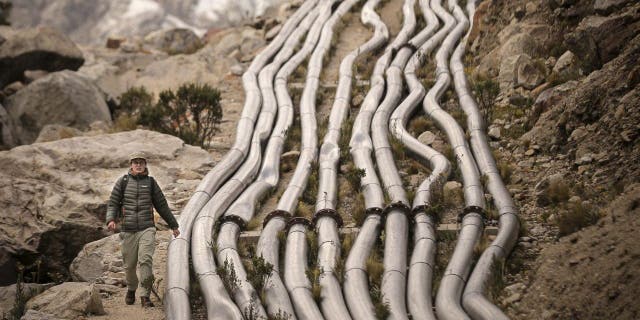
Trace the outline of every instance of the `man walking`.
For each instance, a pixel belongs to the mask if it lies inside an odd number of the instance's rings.
[[[107,225],[109,230],[115,231],[117,219],[122,218],[120,236],[123,259],[125,266],[128,290],[125,299],[126,304],[130,305],[135,302],[135,295],[138,284],[138,278],[136,274],[136,265],[140,265],[139,269],[141,289],[140,295],[142,307],[154,307],[149,297],[152,285],[154,281],[152,267],[152,261],[155,248],[155,239],[156,229],[154,220],[153,209],[155,208],[172,230],[174,237],[179,237],[178,224],[169,207],[162,191],[154,179],[148,173],[145,155],[139,151],[130,155],[130,168],[128,174],[119,178],[114,187],[109,200],[106,218]]]

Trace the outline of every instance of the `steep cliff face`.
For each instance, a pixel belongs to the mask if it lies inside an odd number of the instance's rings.
[[[487,75],[499,82],[500,90],[490,125],[498,157],[512,164],[513,172],[509,186],[522,211],[525,231],[506,266],[506,287],[498,301],[514,319],[636,319],[638,308],[626,308],[637,294],[632,280],[638,277],[638,267],[627,261],[637,255],[633,245],[639,239],[634,221],[637,201],[632,199],[638,189],[631,186],[639,180],[640,95],[638,91],[640,44],[640,5],[633,1],[484,1],[480,3],[469,57],[474,73]],[[534,86],[527,86],[521,75],[522,70],[543,74],[543,79]],[[596,226],[576,231],[595,222]]]

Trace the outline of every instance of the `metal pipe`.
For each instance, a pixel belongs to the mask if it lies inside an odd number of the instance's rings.
[[[291,35],[271,63],[259,72],[259,83],[263,99],[263,110],[277,110],[278,117],[276,126],[271,133],[265,152],[263,163],[257,179],[247,188],[229,208],[223,217],[227,218],[236,217],[241,219],[243,225],[248,223],[254,215],[257,203],[267,191],[275,187],[279,179],[279,163],[287,131],[293,120],[293,109],[291,104],[278,105],[274,94],[273,81],[275,73],[285,61],[290,58],[297,44],[309,29],[319,13],[318,7],[308,14],[298,27]],[[251,314],[261,318],[266,318],[267,314],[260,301],[259,295],[247,279],[247,273],[243,266],[237,247],[237,241],[240,231],[239,220],[233,219],[227,219],[221,226],[217,242],[218,254],[217,252],[218,262],[229,261],[233,262],[231,266],[239,281],[237,288],[232,293],[233,299],[246,318]],[[262,143],[265,135],[269,133],[270,126],[266,126],[254,139]],[[290,318],[294,315],[291,307],[286,310],[279,310],[272,313],[285,312]]]
[[[498,170],[487,141],[484,121],[475,100],[471,94],[464,71],[462,60],[471,29],[470,27],[467,33],[454,52],[451,59],[451,67],[455,87],[460,104],[466,115],[470,133],[470,143],[479,168],[482,173],[486,178],[486,187],[491,194],[499,214],[500,227],[496,238],[482,254],[468,280],[462,299],[463,307],[473,319],[509,319],[499,308],[486,298],[487,285],[495,272],[494,264],[499,263],[511,252],[517,240],[519,227],[518,210],[503,182]],[[468,21],[461,8],[456,5],[453,13],[459,21]],[[475,1],[469,1],[466,6],[469,18],[473,18],[475,11]]]
[[[287,212],[294,212],[299,198],[307,184],[308,178],[312,170],[312,164],[317,158],[317,125],[315,111],[315,104],[320,74],[322,67],[322,59],[328,50],[333,31],[333,26],[339,17],[346,13],[352,4],[347,2],[340,5],[327,21],[334,1],[327,1],[327,6],[321,15],[322,21],[326,21],[322,28],[318,42],[311,56],[307,69],[306,83],[300,102],[300,113],[302,136],[301,153],[293,176],[278,204],[278,209]],[[292,299],[293,307],[299,319],[323,319],[322,315],[311,293],[311,285],[306,276],[307,262],[307,247],[305,226],[294,222],[288,233],[285,257],[285,285]]]
[[[420,144],[404,130],[404,123],[400,121],[389,121],[390,115],[397,106],[402,94],[403,85],[402,74],[409,59],[414,56],[414,63],[435,46],[441,39],[443,32],[439,34],[441,38],[431,38],[438,24],[435,15],[430,11],[427,1],[421,1],[420,5],[428,25],[409,41],[408,45],[401,47],[387,71],[387,89],[385,98],[379,106],[373,119],[372,135],[378,164],[378,169],[392,202],[386,218],[385,233],[385,272],[383,276],[382,292],[389,303],[392,319],[407,319],[406,296],[407,243],[409,203],[394,161],[387,135],[387,127],[402,141],[411,144],[415,151],[427,153],[439,166],[437,170],[445,170],[449,167],[443,157],[433,150]],[[409,101],[405,102],[404,108],[412,103],[414,108],[424,95],[424,89],[415,83],[411,83],[413,91]],[[423,231],[421,227],[427,225],[428,219],[424,218],[418,218],[417,231]],[[423,238],[417,237],[418,246],[420,250]],[[424,197],[430,191],[424,190],[420,196]],[[435,248],[432,243],[428,247],[433,253]],[[435,239],[433,231],[427,238]],[[416,53],[412,52],[418,47],[422,48]],[[402,132],[406,133],[407,137],[403,139]],[[430,277],[426,278],[421,281],[430,281]],[[435,172],[437,177],[443,171]],[[428,233],[428,229],[421,233]],[[422,303],[428,304],[429,300]],[[419,298],[423,295],[411,298]]]
[[[214,318],[223,317],[227,319],[242,319],[239,309],[233,304],[222,284],[222,280],[216,272],[216,266],[211,242],[214,223],[217,219],[238,195],[257,175],[261,160],[261,149],[271,129],[275,115],[275,105],[264,105],[260,113],[254,132],[249,155],[238,171],[234,175],[213,197],[202,210],[197,219],[198,223],[193,227],[194,240],[192,244],[192,258],[194,269],[199,278],[200,285],[207,308],[208,318]]]
[[[413,319],[436,320],[432,305],[432,279],[436,248],[435,221],[434,213],[429,208],[432,203],[433,191],[441,188],[449,174],[450,168],[449,162],[443,155],[431,148],[421,143],[407,132],[406,125],[410,116],[424,96],[426,91],[415,74],[415,70],[421,63],[422,58],[429,55],[434,48],[440,43],[447,33],[447,29],[442,29],[421,45],[408,62],[404,70],[405,79],[409,88],[409,94],[400,104],[392,114],[389,123],[389,131],[414,154],[428,161],[432,169],[432,173],[421,184],[416,191],[412,207],[414,226],[414,247],[409,265],[407,287],[407,304]],[[438,19],[428,5],[428,0],[424,0],[421,6],[427,25],[426,29],[434,30],[439,27]],[[439,0],[434,0],[439,4]]]
[[[260,110],[260,96],[256,79],[257,72],[265,65],[268,59],[276,52],[296,26],[314,4],[312,0],[300,7],[283,26],[282,30],[266,48],[258,54],[242,78],[246,98],[241,117],[237,124],[238,132],[234,144],[225,156],[203,179],[181,213],[179,222],[181,235],[177,238],[171,239],[168,246],[167,259],[167,278],[165,296],[165,312],[167,319],[190,319],[191,315],[189,300],[189,245],[193,223],[196,217],[220,186],[242,163],[247,154],[254,125]]]
[[[415,18],[411,19],[406,15],[413,15],[406,2],[402,9],[405,17],[402,29],[377,61],[370,80],[371,84],[370,89],[361,105],[360,110],[354,122],[352,136],[350,140],[350,150],[355,166],[365,171],[365,175],[361,180],[361,190],[364,196],[367,216],[353,245],[345,264],[344,290],[350,312],[355,319],[372,319],[376,317],[375,310],[369,292],[368,277],[366,273],[366,261],[379,235],[384,197],[380,183],[377,176],[371,155],[373,144],[370,134],[371,120],[385,91],[385,81],[383,75],[391,60],[393,53],[407,41],[415,25]],[[388,39],[388,31],[382,22],[377,22],[384,37]],[[376,17],[376,21],[380,19]]]
[[[444,273],[436,298],[436,311],[439,318],[444,319],[470,319],[461,306],[461,295],[467,278],[471,269],[473,249],[481,234],[483,227],[483,215],[485,206],[484,195],[480,181],[478,170],[466,140],[464,132],[451,116],[439,107],[438,101],[442,94],[449,86],[451,78],[448,68],[448,57],[467,26],[462,22],[456,24],[456,20],[440,6],[434,6],[434,10],[439,17],[445,21],[445,27],[452,31],[445,39],[436,54],[436,82],[434,86],[427,94],[424,100],[423,106],[427,114],[434,119],[445,132],[455,154],[462,174],[466,207],[463,212],[462,225],[454,252]],[[454,1],[449,1],[449,8],[453,9]]]
[[[321,215],[326,212],[335,212],[337,201],[337,172],[340,155],[340,130],[349,110],[351,98],[351,88],[353,76],[353,65],[356,58],[360,55],[369,52],[382,45],[386,39],[383,35],[385,28],[380,28],[379,18],[373,9],[380,0],[369,0],[363,8],[361,15],[362,23],[375,27],[375,33],[369,40],[352,51],[341,61],[339,72],[339,81],[328,124],[328,129],[321,147],[319,157],[319,184],[316,207],[316,231],[318,235],[318,265],[321,271],[319,278],[321,289],[321,308],[324,315],[327,319],[351,319],[340,286],[340,281],[334,273],[337,261],[341,254],[341,249],[336,220],[333,215]]]
[[[278,233],[284,229],[285,225],[286,219],[295,208],[287,207],[291,201],[281,199],[278,205],[278,209],[268,216],[264,222],[264,227],[259,239],[257,247],[257,254],[261,256],[268,262],[274,265],[274,271],[264,289],[268,314],[273,316],[279,312],[295,317],[294,309],[286,288],[279,274],[279,249],[280,245],[278,237]],[[287,78],[297,67],[313,50],[318,40],[322,27],[332,12],[330,9],[333,2],[325,1],[323,6],[319,10],[319,16],[314,23],[308,34],[302,49],[287,62],[280,70],[276,76],[275,85],[277,102],[280,107],[293,111],[293,103],[287,89]],[[297,171],[299,175],[305,173],[302,171]],[[291,123],[289,123],[286,130],[290,127]],[[302,146],[306,147],[304,140]]]

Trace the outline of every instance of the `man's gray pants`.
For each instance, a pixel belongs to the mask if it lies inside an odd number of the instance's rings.
[[[129,291],[135,291],[138,286],[138,277],[136,274],[136,268],[139,263],[140,266],[139,271],[141,287],[140,296],[149,297],[151,289],[154,279],[152,266],[153,260],[153,256],[155,249],[155,243],[156,227],[151,227],[142,231],[134,232],[120,232],[121,242],[121,247],[125,269],[127,286]]]

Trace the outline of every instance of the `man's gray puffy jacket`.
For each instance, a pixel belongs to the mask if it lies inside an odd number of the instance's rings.
[[[170,210],[165,197],[155,180],[150,178],[146,169],[144,174],[134,176],[129,171],[128,178],[124,192],[120,190],[124,177],[120,177],[113,188],[108,204],[106,219],[107,223],[118,218],[121,220],[121,230],[125,232],[134,232],[143,230],[154,226],[153,207],[167,223],[171,229],[178,229],[178,223]]]

